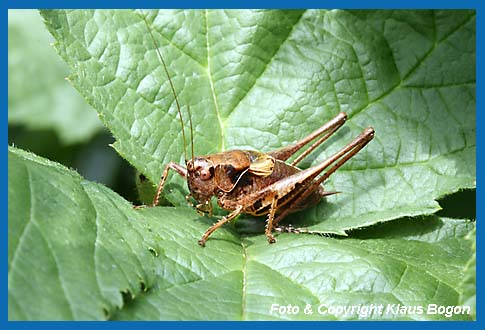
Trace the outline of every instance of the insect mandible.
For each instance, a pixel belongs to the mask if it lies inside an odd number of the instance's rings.
[[[315,131],[294,144],[267,153],[251,150],[232,150],[214,154],[194,157],[193,144],[192,142],[192,159],[185,158],[185,166],[170,161],[164,168],[151,206],[158,206],[170,169],[185,178],[190,192],[186,200],[196,200],[195,208],[200,213],[212,215],[212,198],[216,197],[219,207],[230,212],[204,232],[198,243],[203,246],[214,231],[243,213],[259,216],[266,216],[265,234],[269,243],[275,243],[273,229],[289,213],[305,209],[318,203],[322,198],[337,193],[325,191],[322,184],[327,178],[369,143],[374,137],[375,132],[372,127],[366,128],[352,141],[340,150],[319,164],[304,170],[299,169],[296,165],[340,128],[346,122],[347,114],[341,112]],[[183,119],[177,95],[165,62],[146,19],[144,18],[156,51],[163,66],[172,90],[181,123],[185,153],[186,145]],[[318,139],[289,164],[285,162],[295,153],[315,139]],[[192,124],[189,107],[189,118],[192,137]]]

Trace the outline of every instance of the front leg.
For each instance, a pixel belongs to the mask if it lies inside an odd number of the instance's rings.
[[[181,165],[178,164],[173,162],[169,162],[166,166],[163,172],[155,195],[151,206],[154,207],[158,205],[159,204],[159,200],[168,176],[169,170],[171,169],[173,170],[185,178],[187,176],[187,172],[186,168]]]
[[[236,217],[241,213],[243,208],[242,206],[238,206],[234,211],[229,214],[225,216],[206,231],[202,237],[198,242],[200,246],[205,246],[205,243],[210,235],[216,230],[224,224],[228,222]]]

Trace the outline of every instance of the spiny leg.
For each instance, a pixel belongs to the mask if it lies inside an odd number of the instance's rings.
[[[351,142],[349,144],[333,155],[323,163],[316,166],[321,168],[322,171],[334,163],[336,163],[331,168],[320,177],[314,180],[309,183],[307,189],[292,201],[277,217],[274,222],[275,226],[280,221],[295,207],[317,189],[319,185],[363,148],[374,138],[374,130],[372,127],[368,127],[358,136]]]
[[[187,175],[187,169],[177,163],[171,162],[166,165],[166,166],[163,172],[162,173],[158,187],[151,206],[153,207],[158,205],[160,197],[167,179],[169,170],[171,169],[178,173],[180,175],[184,177],[188,176]]]
[[[208,238],[213,232],[226,223],[230,221],[236,217],[240,214],[243,208],[242,206],[238,206],[234,211],[224,217],[212,226],[204,233],[202,237],[198,242],[199,245],[204,246]]]
[[[267,237],[269,243],[271,244],[277,242],[272,234],[273,228],[273,222],[276,210],[277,210],[277,203],[278,199],[276,194],[274,194],[271,206],[270,211],[268,215],[266,226],[265,234]]]
[[[287,226],[278,226],[274,227],[274,231],[280,233],[285,233],[302,234],[317,235],[325,237],[330,237],[335,236],[335,234],[312,230],[306,227],[301,227],[297,228],[293,227],[291,224]]]
[[[315,131],[293,145],[287,146],[269,153],[268,154],[273,157],[280,160],[285,161],[289,158],[295,153],[307,144],[322,134],[327,133],[317,141],[307,150],[294,161],[293,160],[292,165],[295,165],[299,162],[309,153],[315,149],[319,145],[326,140],[339,128],[344,124],[347,118],[346,113],[342,112],[335,117]]]

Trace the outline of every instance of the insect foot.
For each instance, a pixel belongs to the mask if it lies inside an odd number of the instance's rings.
[[[271,244],[276,243],[276,240],[274,236],[270,234],[270,235],[267,236],[268,243]]]

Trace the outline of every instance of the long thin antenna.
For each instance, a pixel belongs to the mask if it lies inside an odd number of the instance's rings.
[[[190,127],[191,139],[191,146],[192,160],[192,164],[194,161],[194,148],[193,131],[193,126],[191,116],[190,106],[188,104],[188,111]]]
[[[172,91],[174,95],[177,108],[181,124],[182,129],[182,133],[184,144],[184,156],[185,160],[187,159],[186,148],[186,143],[185,130],[181,111],[180,104],[179,105],[178,97],[166,65],[166,64],[158,47],[158,45],[150,27],[147,20],[146,16],[142,15],[141,15],[146,25],[154,45],[156,51],[160,60],[163,65],[166,74],[171,87]],[[192,127],[192,122],[191,125]]]

